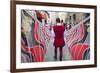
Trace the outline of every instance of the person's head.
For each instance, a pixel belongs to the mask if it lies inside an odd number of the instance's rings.
[[[60,23],[60,18],[56,18],[56,23]]]
[[[61,20],[61,23],[63,23],[63,20]]]

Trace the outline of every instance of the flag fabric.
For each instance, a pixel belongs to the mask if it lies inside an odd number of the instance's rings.
[[[68,30],[66,34],[67,34],[66,37],[66,43],[68,46],[68,48],[71,54],[73,59],[76,60],[89,59],[90,55],[89,57],[90,53],[91,52],[89,52],[85,54],[85,51],[91,47],[88,46],[90,46],[88,42],[87,44],[83,42],[84,43],[78,42],[80,41],[84,38],[85,34],[85,29],[84,24],[78,24],[76,25],[69,30]],[[85,56],[87,58],[82,58]]]
[[[30,49],[33,56],[33,61],[36,62],[43,62],[45,60],[44,56],[45,58],[45,53],[43,52],[45,52],[43,48],[39,45],[38,45],[34,46],[34,47]]]
[[[84,56],[87,55],[88,57],[87,59],[89,59],[89,54],[91,53],[89,52],[85,54],[85,50],[86,52],[89,48],[89,45],[87,44],[81,44],[79,43],[77,44],[76,45],[72,47],[71,53],[73,58],[73,60],[81,60],[85,59]]]
[[[84,29],[85,31],[84,26],[84,24],[78,24],[76,25],[66,32],[65,37],[66,35],[66,44],[67,44],[69,49],[76,43],[77,43],[81,40],[82,40],[85,34]]]

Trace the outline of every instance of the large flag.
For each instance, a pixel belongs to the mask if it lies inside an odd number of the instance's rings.
[[[82,41],[84,37],[86,32],[84,31],[86,31],[85,26],[83,23],[80,23],[76,25],[69,30],[65,33],[66,39],[66,43],[68,47],[68,49],[71,54],[73,59],[76,60],[89,59],[90,59],[90,45],[88,42],[87,44],[83,42],[80,41]],[[88,16],[87,20],[89,18]],[[87,51],[88,51],[88,52],[87,53]]]
[[[76,25],[66,32],[66,43],[68,46],[68,48],[71,48],[74,44],[80,42],[78,41],[82,40],[85,34],[85,29],[84,24],[80,24]]]

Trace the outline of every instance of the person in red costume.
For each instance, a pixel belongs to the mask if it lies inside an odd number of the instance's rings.
[[[58,17],[56,20],[56,24],[53,28],[55,36],[54,39],[54,48],[55,46],[54,51],[54,57],[56,61],[57,59],[57,48],[59,48],[59,54],[60,52],[59,60],[62,61],[63,53],[63,47],[65,46],[64,35],[65,28],[64,25],[63,26],[60,22],[60,19]]]

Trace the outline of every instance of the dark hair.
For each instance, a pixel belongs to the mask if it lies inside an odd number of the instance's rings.
[[[61,20],[61,23],[63,23],[63,20]]]
[[[56,18],[56,22],[59,23],[60,23],[60,18]]]

